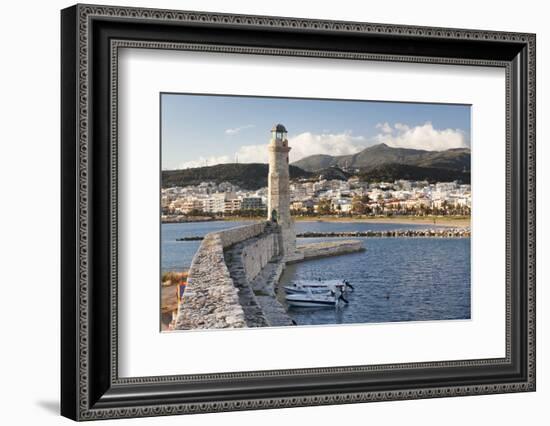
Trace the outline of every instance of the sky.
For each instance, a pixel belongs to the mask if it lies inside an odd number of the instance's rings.
[[[274,124],[281,123],[287,128],[290,147],[290,163],[313,154],[345,155],[353,154],[369,146],[384,143],[390,146],[440,151],[446,149],[470,146],[470,105],[405,103],[397,102],[335,100],[180,94],[162,93],[161,99],[162,170],[171,170],[234,162],[245,163],[267,163],[267,145],[270,139],[270,131]]]

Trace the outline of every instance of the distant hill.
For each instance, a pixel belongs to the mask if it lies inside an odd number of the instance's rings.
[[[340,157],[328,155],[319,154],[306,157],[298,161],[292,163],[292,165],[299,167],[304,170],[311,171],[311,172],[318,171],[329,168],[329,167],[338,165],[338,160]]]
[[[354,174],[346,172],[339,168],[334,166],[335,167],[330,167],[319,170],[313,173],[315,176],[315,178],[330,180],[340,180],[347,181]]]
[[[177,186],[181,186],[196,185],[206,181],[212,181],[218,183],[226,181],[239,186],[244,189],[255,190],[267,186],[268,164],[250,163],[232,163],[230,164],[222,164],[211,166],[177,170],[162,171],[162,188]],[[315,174],[305,171],[296,166],[290,165],[289,170],[291,179],[308,178],[315,176]]]
[[[438,181],[447,181],[460,180],[465,183],[470,182],[470,150],[466,148],[454,149],[443,151],[430,151],[388,147],[385,143],[366,148],[357,154],[342,156],[318,155],[309,156],[291,164],[289,169],[291,179],[316,179],[321,178],[329,180],[335,179],[346,180],[354,174],[368,181],[391,181],[400,179]],[[162,187],[166,187],[196,185],[206,181],[220,183],[226,181],[248,190],[255,190],[267,186],[268,165],[257,163],[233,163],[179,170],[162,171]],[[360,172],[349,172],[345,169],[358,169]]]
[[[465,171],[470,171],[470,149],[466,148],[451,149],[443,151],[432,151],[398,148],[393,148],[383,143],[366,148],[358,153],[351,155],[340,156],[320,155],[315,155],[307,157],[293,163],[292,164],[306,171],[314,172],[331,167],[358,169],[364,171],[388,164],[400,164],[411,165],[430,168],[438,168]]]
[[[393,163],[395,164],[386,164],[371,168],[367,171],[358,174],[361,180],[368,182],[393,182],[400,179],[420,181],[425,180],[431,183],[440,182],[449,182],[457,180],[465,184],[470,184],[470,172],[449,169],[429,167],[424,167]]]

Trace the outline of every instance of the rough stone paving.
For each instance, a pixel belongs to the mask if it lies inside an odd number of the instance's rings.
[[[245,314],[239,299],[238,290],[234,285],[225,262],[221,235],[213,233],[208,235],[203,241],[193,260],[189,274],[187,287],[178,307],[178,311],[175,324],[176,329],[237,328],[246,326]]]
[[[264,222],[260,222],[206,235],[194,257],[189,273],[186,289],[179,304],[174,329],[236,328],[268,325],[248,283],[258,275],[266,264],[279,254],[277,226]],[[229,265],[236,281],[232,278],[228,265]]]

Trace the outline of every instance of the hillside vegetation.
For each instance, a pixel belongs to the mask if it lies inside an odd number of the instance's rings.
[[[393,181],[401,179],[412,180],[426,180],[430,182],[459,180],[464,183],[470,183],[470,150],[466,148],[432,151],[398,148],[392,148],[385,144],[379,144],[367,148],[356,154],[343,156],[317,155],[309,156],[291,164],[289,168],[291,180],[302,179],[333,179],[346,180],[355,174],[367,182]],[[162,187],[198,185],[203,182],[211,181],[216,183],[229,182],[247,190],[255,190],[267,186],[268,165],[257,163],[233,163],[162,172]]]
[[[201,182],[212,181],[218,184],[222,182],[229,182],[238,186],[244,189],[255,190],[267,186],[268,165],[256,163],[242,164],[233,163],[229,164],[222,164],[211,166],[178,170],[162,171],[162,188],[178,186],[199,185]],[[291,179],[304,178],[311,178],[313,174],[291,165],[289,169]]]

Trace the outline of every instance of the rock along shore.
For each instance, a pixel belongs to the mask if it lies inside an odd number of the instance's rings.
[[[328,232],[309,232],[301,233],[296,235],[297,238],[311,238],[334,237],[420,237],[443,238],[462,238],[471,236],[471,230],[468,228],[444,228],[440,229],[431,229],[413,230],[409,229],[399,230],[375,231],[371,230],[363,231],[350,231]],[[191,236],[189,237],[177,238],[176,241],[198,241],[203,240],[204,237],[200,236]]]
[[[471,232],[469,228],[447,228],[443,229],[405,230],[370,231],[352,231],[330,232],[308,232],[297,234],[297,238],[340,237],[429,237],[436,238],[469,237],[471,236]]]

